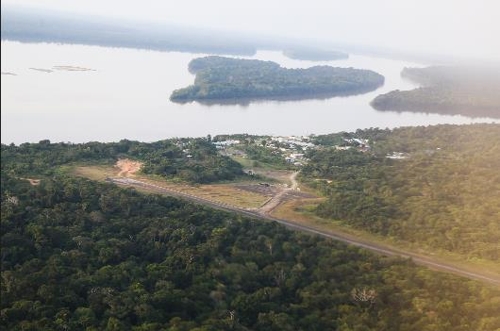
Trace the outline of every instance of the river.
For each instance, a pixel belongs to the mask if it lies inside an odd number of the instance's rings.
[[[321,64],[343,67],[371,69],[385,76],[385,85],[375,91],[358,96],[338,97],[322,100],[282,101],[259,101],[244,105],[202,105],[198,103],[179,104],[170,102],[169,97],[173,90],[191,84],[195,77],[187,72],[188,61],[205,54],[197,54],[62,44],[30,44],[8,41],[1,41],[1,140],[3,144],[31,142],[47,139],[56,142],[118,141],[122,139],[136,140],[148,142],[174,137],[196,137],[220,134],[245,133],[260,135],[299,135],[322,134],[373,127],[388,128],[446,123],[461,124],[480,122],[500,122],[492,119],[405,112],[379,112],[370,107],[369,103],[376,95],[396,89],[413,89],[415,85],[401,78],[400,71],[406,66],[423,66],[418,64],[395,60],[355,55],[351,55],[349,59],[326,62],[313,62],[288,59],[279,52],[271,51],[260,51],[251,58],[274,61],[288,68],[308,67]]]

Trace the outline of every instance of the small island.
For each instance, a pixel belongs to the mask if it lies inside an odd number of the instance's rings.
[[[336,68],[329,66],[316,66],[305,69],[287,69],[274,62],[257,60],[239,59],[214,56],[209,56],[192,60],[189,65],[189,71],[196,75],[194,85],[173,91],[170,101],[182,103],[196,101],[208,103],[221,103],[246,101],[256,99],[279,100],[293,100],[323,98],[360,94],[375,90],[384,84],[384,77],[374,71],[349,68]]]
[[[376,97],[371,103],[373,108],[383,111],[407,111],[436,113],[450,115],[463,115],[471,117],[483,117],[500,118],[500,71],[496,70],[474,67],[457,67],[437,66],[424,68],[406,68],[402,71],[401,76],[420,84],[419,88],[407,91],[396,90]]]

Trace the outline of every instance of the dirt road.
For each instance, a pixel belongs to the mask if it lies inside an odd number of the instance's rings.
[[[290,175],[289,179],[291,183],[291,186],[282,188],[280,192],[275,195],[262,206],[259,208],[258,212],[264,215],[267,215],[279,205],[281,204],[286,194],[290,192],[291,191],[297,190],[298,186],[298,181],[297,183],[296,178],[299,172],[295,172]]]
[[[125,178],[109,178],[108,180],[117,184],[129,186],[146,187],[163,194],[186,198],[192,201],[216,208],[238,213],[253,217],[277,222],[292,229],[318,235],[367,249],[374,252],[388,256],[397,256],[405,258],[410,258],[417,264],[428,267],[435,270],[452,273],[457,275],[495,285],[500,287],[500,275],[487,275],[479,271],[473,272],[464,269],[451,263],[443,262],[428,256],[424,256],[383,245],[374,243],[340,232],[327,231],[297,223],[292,220],[279,219],[271,216],[266,212],[269,208],[262,208],[258,210],[251,210],[212,201],[189,194],[187,194],[160,186],[133,179]],[[286,193],[292,190],[297,189],[298,185],[295,179],[298,173],[294,173],[289,177],[292,183],[291,187],[284,189],[276,195],[279,196],[272,203],[278,205]]]

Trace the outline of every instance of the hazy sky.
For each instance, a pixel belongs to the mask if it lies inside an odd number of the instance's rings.
[[[29,5],[103,15],[182,24],[247,31],[286,36],[312,38],[337,42],[346,42],[357,44],[379,45],[391,48],[422,51],[434,53],[458,54],[500,61],[500,0],[300,0],[248,0],[244,1],[230,0],[179,0],[175,1],[155,0],[2,0],[2,3]]]

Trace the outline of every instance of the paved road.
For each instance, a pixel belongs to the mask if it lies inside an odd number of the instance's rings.
[[[235,212],[249,216],[277,222],[290,228],[296,230],[311,233],[367,249],[380,254],[390,256],[397,256],[405,258],[410,258],[417,264],[428,267],[435,270],[447,272],[459,275],[464,277],[481,281],[498,286],[500,286],[500,275],[489,275],[478,272],[472,272],[456,266],[452,264],[438,261],[434,258],[400,250],[362,240],[353,236],[337,232],[327,231],[300,224],[291,220],[280,219],[269,215],[266,209],[262,210],[256,210],[246,209],[224,203],[220,203],[157,185],[129,178],[109,178],[106,180],[117,184],[130,186],[145,187],[152,189],[164,194],[186,198],[193,201],[219,209]],[[295,182],[293,188],[297,187]]]

